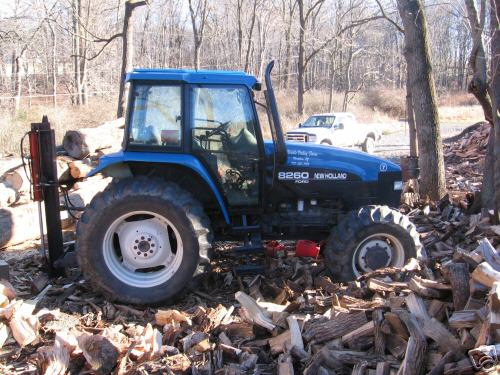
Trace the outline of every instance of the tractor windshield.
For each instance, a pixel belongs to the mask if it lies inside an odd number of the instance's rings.
[[[306,120],[302,125],[301,127],[322,127],[331,128],[335,121],[336,116],[312,116]]]

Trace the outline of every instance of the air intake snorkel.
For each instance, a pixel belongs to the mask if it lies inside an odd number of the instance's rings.
[[[277,107],[276,99],[274,93],[271,78],[271,72],[274,66],[274,60],[267,65],[265,72],[265,77],[266,89],[264,93],[268,110],[267,111],[269,122],[271,126],[271,131],[275,147],[275,154],[276,162],[281,165],[285,164],[287,160],[287,151]]]

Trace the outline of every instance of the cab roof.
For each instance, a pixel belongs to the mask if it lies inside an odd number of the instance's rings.
[[[204,70],[174,69],[161,69],[137,68],[126,75],[126,81],[138,81],[142,80],[147,81],[163,81],[182,82],[192,84],[237,84],[244,85],[252,89],[258,82],[255,77],[244,72],[238,71]]]

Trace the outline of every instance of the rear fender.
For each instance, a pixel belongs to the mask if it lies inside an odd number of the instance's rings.
[[[121,151],[116,153],[107,155],[99,159],[99,166],[91,171],[88,175],[90,177],[98,173],[102,173],[108,176],[120,178],[132,177],[133,175],[128,165],[130,162],[141,163],[154,163],[179,165],[191,169],[204,180],[214,195],[218,203],[225,220],[227,224],[230,224],[228,212],[223,199],[217,187],[206,169],[194,155],[181,154],[142,152],[127,152]]]

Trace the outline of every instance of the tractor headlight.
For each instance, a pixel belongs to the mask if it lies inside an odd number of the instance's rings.
[[[308,137],[308,141],[311,142],[316,142],[317,137],[315,137],[317,136],[313,134],[309,134]]]
[[[403,182],[401,181],[394,181],[394,190],[403,190]]]

